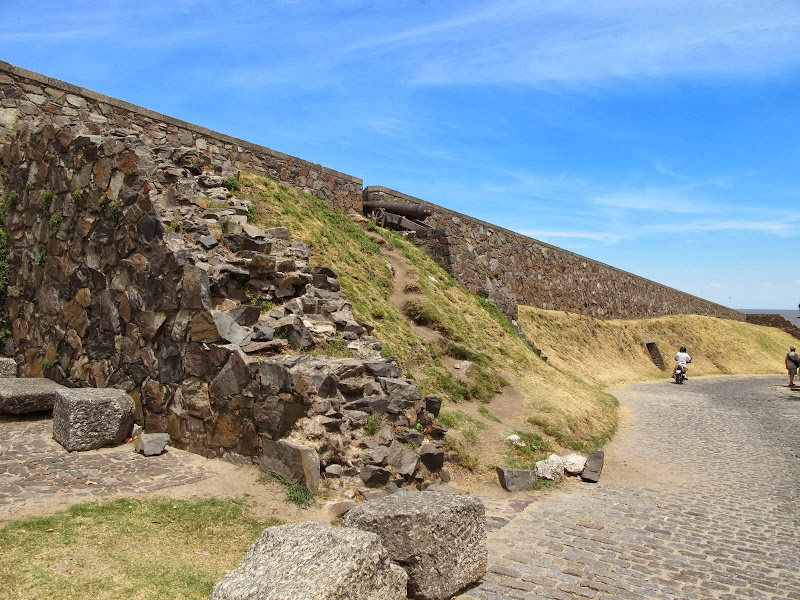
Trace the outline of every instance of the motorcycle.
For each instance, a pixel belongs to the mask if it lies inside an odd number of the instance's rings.
[[[678,368],[676,372],[675,372],[673,376],[675,380],[676,384],[681,384],[685,381],[686,377],[686,372],[684,368]]]

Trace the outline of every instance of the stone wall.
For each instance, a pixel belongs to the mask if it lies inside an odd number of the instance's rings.
[[[100,134],[119,127],[134,130],[142,140],[154,146],[167,145],[193,148],[207,157],[209,163],[220,165],[225,171],[235,167],[261,173],[317,196],[344,210],[360,209],[362,180],[280,152],[223,134],[33,72],[0,61],[0,145],[16,130],[26,124],[36,123],[46,120],[57,126],[69,124],[83,124],[91,133]]]
[[[433,214],[424,221],[434,229],[416,236],[416,243],[427,250],[459,282],[494,301],[502,311],[513,319],[516,315],[516,303],[547,309],[562,310],[600,318],[641,318],[675,314],[697,314],[744,321],[744,314],[525,236],[384,187],[370,186],[364,190],[365,201],[407,202],[424,204]]]
[[[332,268],[307,266],[308,246],[289,240],[285,227],[263,230],[247,223],[248,206],[231,195],[223,184],[239,172],[216,169],[196,146],[150,146],[134,129],[110,128],[105,135],[91,134],[83,124],[57,126],[48,122],[21,127],[0,146],[4,207],[11,271],[6,302],[11,320],[16,363],[21,377],[45,377],[69,387],[117,387],[134,398],[136,419],[148,433],[168,432],[174,446],[202,454],[256,462],[304,479],[315,488],[323,469],[333,476],[361,476],[361,486],[420,480],[433,472],[405,442],[420,448],[424,437],[441,440],[444,431],[433,420],[441,399],[422,398],[414,383],[403,378],[395,361],[380,357],[381,345],[355,317]],[[371,414],[387,425],[380,442],[369,440],[373,447],[386,446],[384,453],[366,454],[358,445]],[[313,356],[305,351],[330,343],[349,348],[353,358]],[[425,448],[426,455],[444,453],[439,447]]]
[[[194,125],[109,97],[0,62],[0,143],[28,124],[36,125],[46,121],[57,127],[69,124],[81,124],[89,133],[104,134],[115,128],[129,129],[149,145],[180,147],[197,154],[204,163],[226,172],[238,168],[259,172],[315,195],[342,209],[359,211],[363,198],[418,202],[430,207],[434,213],[428,220],[434,230],[417,234],[416,242],[425,249],[462,284],[490,299],[509,317],[517,319],[517,302],[543,308],[564,310],[602,318],[633,318],[689,313],[744,320],[743,314],[547,244],[383,187],[362,188],[361,179]]]
[[[784,317],[778,314],[746,314],[746,322],[759,325],[773,327],[780,329],[793,336],[796,338],[800,339],[800,329]]]

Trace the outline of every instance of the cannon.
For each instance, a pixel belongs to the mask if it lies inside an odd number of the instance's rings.
[[[429,208],[420,204],[413,203],[378,201],[368,201],[363,203],[363,215],[375,219],[377,226],[400,231],[417,231],[431,228],[423,222],[432,213]]]

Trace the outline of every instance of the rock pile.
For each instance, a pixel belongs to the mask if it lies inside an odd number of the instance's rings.
[[[238,173],[212,166],[207,155],[192,147],[149,146],[131,129],[111,129],[103,136],[69,124],[23,128],[1,148],[11,271],[7,296],[20,377],[47,377],[68,387],[118,387],[133,397],[135,419],[149,433],[167,432],[174,446],[210,456],[287,466],[285,456],[272,456],[278,440],[315,451],[321,471],[329,477],[359,476],[365,486],[421,481],[442,468],[444,428],[435,423],[440,399],[422,398],[414,383],[403,378],[394,360],[380,357],[381,345],[355,317],[332,268],[308,266],[308,246],[290,240],[286,228],[259,229],[246,221],[250,206],[231,195]],[[327,343],[349,348],[354,358],[331,358],[303,353]],[[290,474],[313,485],[313,479],[295,470]]]

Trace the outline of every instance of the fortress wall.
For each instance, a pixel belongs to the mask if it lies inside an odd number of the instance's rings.
[[[746,321],[753,324],[778,328],[782,330],[796,338],[800,339],[800,328],[782,316],[777,314],[746,314]]]
[[[416,242],[424,248],[461,283],[493,300],[504,313],[515,319],[517,312],[517,302],[549,309],[559,309],[602,318],[631,318],[690,313],[744,320],[743,314],[502,228],[383,187],[369,187],[362,193],[365,198],[418,202],[428,205],[435,212],[429,221],[438,230],[417,236]],[[178,146],[196,151],[207,164],[218,164],[225,173],[234,167],[258,172],[314,195],[344,210],[360,211],[363,180],[294,157],[161,114],[0,61],[0,145],[26,124],[47,121],[57,127],[78,122],[92,133],[105,134],[116,128],[135,131],[142,140],[153,146]]]
[[[207,159],[209,164],[219,164],[226,172],[232,168],[245,169],[261,173],[323,199],[344,210],[360,209],[363,180],[310,162],[223,134],[33,72],[0,61],[0,145],[25,123],[31,123],[47,119],[57,127],[73,123],[80,123],[88,127],[92,133],[103,134],[114,128],[133,129],[146,143],[156,146],[167,144],[195,149]]]
[[[520,304],[572,312],[600,318],[641,318],[675,314],[696,314],[745,321],[745,314],[736,311],[522,235],[387,188],[371,186],[365,189],[365,200],[421,203],[430,208],[433,214],[425,221],[443,232],[424,234],[415,241],[422,247],[432,246],[432,256],[460,282],[496,302],[501,310],[513,317],[507,308],[514,299]]]

